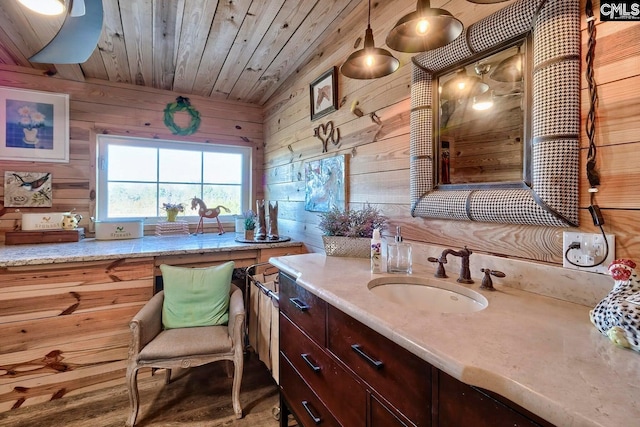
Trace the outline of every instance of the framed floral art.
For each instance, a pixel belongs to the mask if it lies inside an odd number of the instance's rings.
[[[61,162],[65,163],[69,161],[69,98],[67,94],[61,94],[0,87],[0,119],[0,150],[0,160],[51,162]]]

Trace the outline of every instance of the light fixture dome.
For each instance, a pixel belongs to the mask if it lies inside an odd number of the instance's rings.
[[[369,1],[368,24],[365,34],[364,48],[352,53],[342,65],[339,70],[344,76],[355,79],[371,79],[383,77],[396,71],[399,67],[399,61],[388,51],[384,49],[375,47],[373,36],[373,32],[370,25],[371,2]]]
[[[410,53],[417,53],[438,48],[447,44],[456,39],[462,33],[463,24],[450,13],[444,9],[430,8],[430,0],[418,0],[415,12],[406,15],[399,20],[386,38],[386,44],[393,50]]]
[[[369,27],[366,31],[364,48],[352,53],[343,64],[340,69],[341,73],[347,77],[355,79],[372,79],[382,77],[390,74],[396,71],[399,67],[399,61],[387,50],[375,47],[373,41],[372,29]]]
[[[20,3],[31,10],[44,15],[57,15],[62,14],[65,10],[64,0],[18,0]]]

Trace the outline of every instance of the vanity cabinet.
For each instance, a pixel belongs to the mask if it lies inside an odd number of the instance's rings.
[[[335,420],[342,426],[430,426],[430,412],[431,392],[430,383],[431,367],[427,363],[348,316],[298,285],[288,275],[280,273],[280,365],[287,367],[280,373],[280,385],[286,408],[282,408],[282,426],[286,425],[287,410],[291,410],[300,424],[305,426],[330,425]],[[320,414],[328,414],[324,420]]]
[[[552,427],[553,425],[502,397],[495,394],[463,383],[443,372],[438,370],[435,374],[434,381],[437,385],[438,392],[434,400],[434,414],[439,421],[439,427],[473,426],[478,427],[514,426],[521,427]]]
[[[292,412],[300,425],[308,427],[319,425],[327,426],[340,425],[347,427],[383,427],[410,426],[457,427],[461,426],[480,427],[552,427],[552,425],[501,396],[463,383],[428,363],[295,283],[293,278],[281,271],[280,276],[280,378],[281,400],[281,427],[287,426],[288,412]]]

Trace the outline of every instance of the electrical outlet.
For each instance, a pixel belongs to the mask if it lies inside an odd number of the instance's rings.
[[[615,235],[606,234],[606,238],[609,248],[606,258],[598,265],[594,267],[581,267],[571,264],[569,260],[575,264],[589,266],[599,262],[604,257],[607,252],[605,241],[601,233],[593,233],[563,232],[563,267],[576,270],[594,272],[602,274],[608,274],[608,267],[615,259]],[[575,243],[580,247],[569,250],[569,246]]]

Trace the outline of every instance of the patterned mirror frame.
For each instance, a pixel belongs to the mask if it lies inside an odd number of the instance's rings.
[[[580,133],[580,21],[579,0],[520,0],[468,27],[462,35],[448,45],[414,56],[411,92],[411,139],[410,162],[411,184],[411,216],[421,217],[565,227],[578,225]],[[432,101],[433,75],[472,56],[492,49],[501,44],[532,32],[533,39],[533,79],[531,139],[532,183],[531,188],[500,189],[500,188],[449,190],[436,187],[434,168],[434,126]]]

